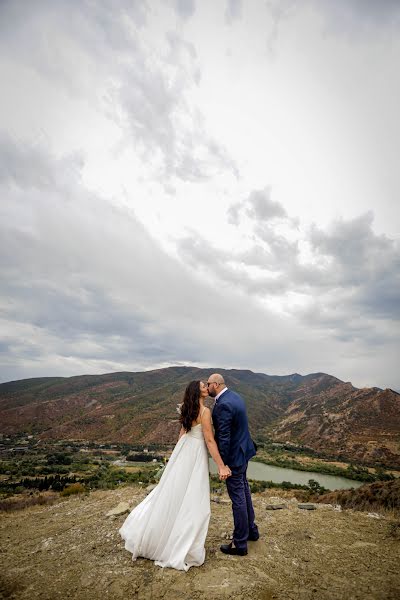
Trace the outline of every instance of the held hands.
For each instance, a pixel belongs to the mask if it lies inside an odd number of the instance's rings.
[[[226,480],[230,475],[231,477],[232,473],[229,467],[225,465],[221,466],[223,467],[219,467],[218,472],[220,481],[221,480]]]

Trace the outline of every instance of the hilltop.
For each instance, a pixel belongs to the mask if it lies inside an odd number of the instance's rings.
[[[181,401],[185,385],[192,379],[206,379],[211,372],[218,371],[224,375],[227,384],[243,395],[247,404],[250,426],[253,436],[260,441],[267,438],[306,446],[324,455],[348,461],[395,468],[400,465],[400,395],[391,389],[367,388],[359,389],[328,374],[320,373],[301,375],[273,376],[248,370],[186,367],[172,367],[144,372],[127,372],[64,378],[38,378],[0,384],[0,410],[1,434],[8,435],[23,433],[39,435],[43,439],[78,439],[113,442],[169,444],[175,442],[179,427],[175,405]]]
[[[391,514],[377,515],[353,511],[337,511],[332,505],[322,504],[312,511],[300,510],[296,499],[286,492],[273,491],[280,497],[271,497],[271,490],[253,495],[256,516],[261,536],[259,542],[249,543],[248,557],[224,556],[218,549],[226,533],[232,530],[231,508],[226,494],[213,498],[210,528],[206,542],[206,562],[201,568],[192,568],[186,573],[156,567],[152,562],[142,559],[132,562],[117,532],[126,515],[107,517],[107,513],[121,502],[128,502],[132,509],[147,493],[138,487],[132,486],[71,497],[49,506],[37,506],[1,515],[2,553],[3,568],[0,589],[0,597],[15,600],[69,598],[84,600],[131,598],[139,600],[219,600],[231,598],[235,600],[286,600],[290,598],[298,600],[344,600],[396,600],[400,593],[400,578],[398,570],[400,551],[397,522]],[[267,504],[282,502],[287,506],[282,510],[267,510]]]

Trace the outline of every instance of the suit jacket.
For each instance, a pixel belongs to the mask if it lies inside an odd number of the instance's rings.
[[[256,447],[250,436],[245,403],[241,396],[228,388],[217,401],[214,406],[212,416],[215,432],[215,439],[220,453],[224,463],[230,467],[240,466],[249,461],[256,453]]]

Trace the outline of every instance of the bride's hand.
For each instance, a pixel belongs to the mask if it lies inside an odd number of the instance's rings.
[[[230,469],[228,466],[224,465],[223,466],[219,468],[219,476],[220,480],[224,480],[228,478],[232,474]]]

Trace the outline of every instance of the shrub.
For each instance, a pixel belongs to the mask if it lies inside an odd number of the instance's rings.
[[[352,508],[358,510],[378,510],[385,509],[394,511],[396,514],[400,514],[400,479],[383,482],[378,482],[370,484],[365,484],[358,489],[354,489],[329,492],[319,497],[316,501],[340,504],[344,508]]]
[[[43,495],[39,494],[34,496],[26,496],[18,498],[11,498],[0,500],[0,511],[5,511],[9,512],[22,509],[39,504],[40,505],[44,505],[53,504],[58,497],[59,496],[55,494],[47,495]]]
[[[72,463],[72,457],[64,453],[56,453],[48,455],[47,460],[48,465],[68,465]]]
[[[86,488],[80,483],[74,483],[68,485],[60,492],[60,496],[68,496],[81,493],[85,493],[86,492]]]
[[[319,482],[313,479],[308,480],[308,485],[311,491],[316,494],[323,494],[327,492],[328,490],[322,486]]]

